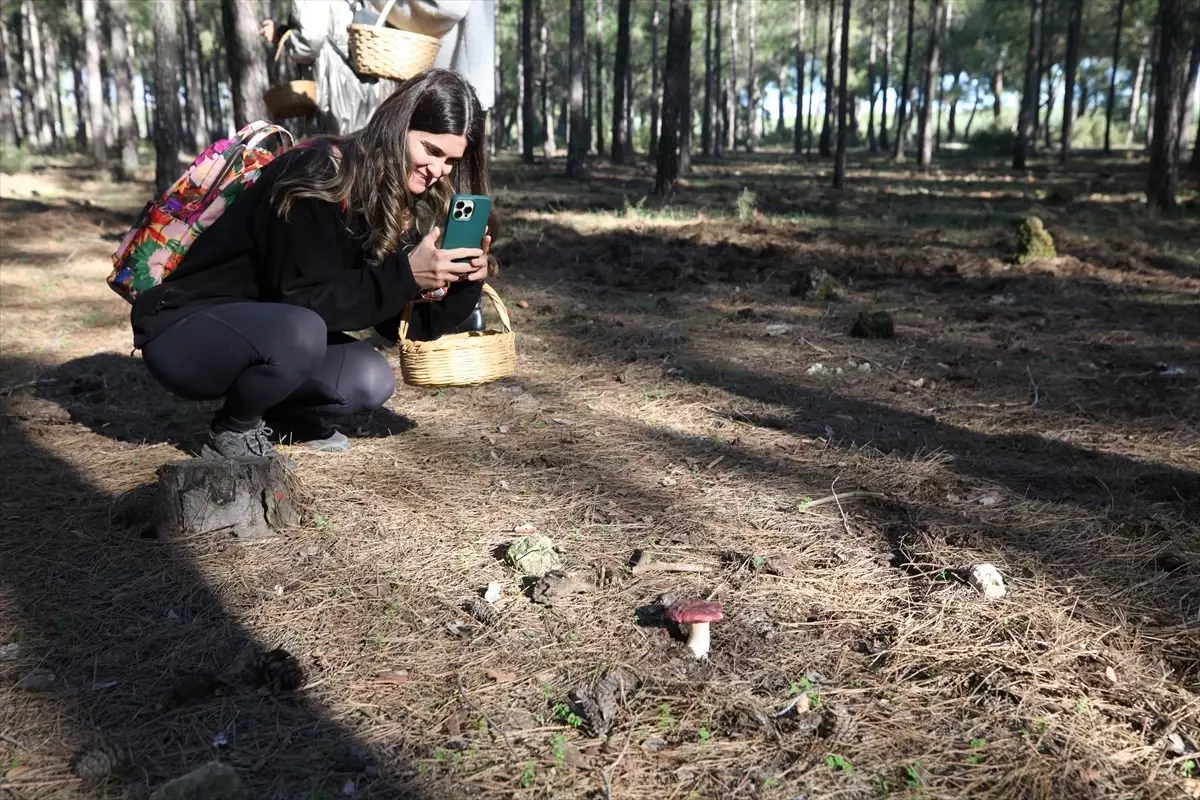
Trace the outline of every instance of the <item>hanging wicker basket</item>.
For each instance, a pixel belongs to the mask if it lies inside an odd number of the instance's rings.
[[[399,81],[405,80],[430,68],[433,64],[440,48],[440,42],[438,38],[384,26],[387,16],[396,0],[387,0],[375,25],[353,24],[348,27],[349,54],[353,68],[357,74]]]
[[[316,82],[311,80],[294,80],[272,86],[264,93],[263,97],[269,116],[278,119],[285,119],[308,116],[318,111]],[[294,33],[289,29],[281,36],[276,51],[274,61],[278,64],[288,37]]]
[[[495,308],[504,329],[446,335],[432,341],[416,341],[408,339],[409,321],[413,308],[411,303],[402,317],[399,329],[400,360],[402,377],[406,384],[428,388],[477,385],[491,382],[515,374],[516,368],[515,336],[506,307],[496,292],[489,285],[483,284],[483,293]]]

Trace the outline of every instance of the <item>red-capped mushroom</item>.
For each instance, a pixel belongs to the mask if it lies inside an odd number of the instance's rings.
[[[723,620],[723,604],[706,601],[681,601],[673,604],[667,609],[667,618],[678,625],[690,625],[689,637],[687,645],[697,659],[705,659],[710,647],[710,623]]]

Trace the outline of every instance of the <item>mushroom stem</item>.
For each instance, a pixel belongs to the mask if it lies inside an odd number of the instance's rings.
[[[702,659],[706,657],[709,651],[710,645],[710,623],[706,622],[696,622],[691,624],[687,645],[694,655],[696,659]]]

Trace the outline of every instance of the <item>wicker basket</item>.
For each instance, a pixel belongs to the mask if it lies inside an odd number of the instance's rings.
[[[407,339],[411,304],[402,317],[399,329],[400,359],[402,378],[406,384],[419,387],[471,386],[491,382],[514,374],[516,370],[515,336],[506,307],[496,292],[489,285],[483,284],[483,293],[492,303],[499,315],[504,330],[490,330],[446,335],[432,341],[416,341]]]
[[[438,38],[384,26],[386,18],[396,0],[387,0],[375,25],[353,24],[348,27],[348,36],[350,59],[354,69],[358,74],[399,81],[408,79],[432,66],[441,46]]]
[[[262,96],[270,117],[284,119],[308,116],[318,110],[316,82],[311,80],[295,80],[271,86]],[[288,37],[294,33],[289,29],[280,38],[274,58],[277,65]]]

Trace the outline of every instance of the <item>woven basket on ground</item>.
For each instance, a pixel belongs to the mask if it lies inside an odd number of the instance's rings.
[[[317,111],[317,83],[311,80],[294,80],[272,86],[264,93],[263,98],[268,112],[273,118],[284,119],[308,116]],[[274,59],[277,65],[288,37],[294,33],[289,29],[280,38]]]
[[[400,362],[403,381],[409,385],[421,387],[470,386],[491,382],[514,374],[516,370],[515,336],[506,307],[496,292],[485,283],[482,292],[491,301],[499,316],[503,329],[445,335],[433,341],[416,341],[408,339],[409,317],[412,312],[412,305],[405,311],[399,328]]]
[[[399,81],[407,79],[431,67],[441,46],[438,38],[385,26],[384,22],[396,0],[389,0],[384,6],[375,25],[351,24],[348,29],[350,59],[354,69],[358,74]]]

